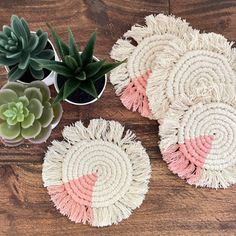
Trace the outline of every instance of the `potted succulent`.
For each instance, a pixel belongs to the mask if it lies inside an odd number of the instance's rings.
[[[48,38],[48,34],[40,29],[35,32],[30,31],[27,23],[25,19],[14,15],[11,17],[11,21],[10,26],[4,25],[2,31],[0,31],[0,65],[4,65],[8,73],[8,81],[18,81],[24,83],[29,83],[36,80],[41,80],[48,85],[53,84],[55,79],[56,74],[51,71],[46,69],[42,69],[34,59],[58,60],[58,57],[54,48],[53,45]]]
[[[24,139],[26,139],[33,143],[41,143],[47,140],[50,135],[51,131],[59,122],[62,115],[62,109],[60,103],[52,107],[52,100],[50,97],[50,92],[46,84],[40,81],[35,81],[26,85],[15,82],[9,82],[1,88],[0,93],[0,136],[1,140],[5,145],[12,146],[18,145],[22,143]]]
[[[79,52],[72,32],[69,28],[69,45],[63,42],[59,36],[53,29],[49,24],[48,26],[54,39],[58,53],[61,57],[61,61],[53,61],[41,59],[36,60],[41,66],[43,68],[57,72],[57,77],[54,84],[55,88],[58,93],[57,97],[55,98],[54,103],[57,103],[63,100],[75,105],[84,105],[92,103],[96,101],[102,94],[106,86],[107,80],[107,73],[113,69],[121,64],[123,62],[109,64],[105,62],[105,60],[100,61],[93,55],[94,47],[96,40],[96,33],[94,32],[88,42],[83,52]]]

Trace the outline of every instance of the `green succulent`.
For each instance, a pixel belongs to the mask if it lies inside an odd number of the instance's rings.
[[[3,25],[3,31],[0,31],[0,64],[9,67],[8,79],[11,81],[15,81],[21,78],[25,73],[28,69],[33,77],[37,80],[42,80],[44,77],[44,72],[43,70],[34,59],[46,59],[51,60],[54,56],[54,52],[50,49],[45,49],[48,41],[48,34],[40,29],[35,33],[30,32],[28,25],[24,18],[20,18],[14,15],[11,18],[11,22],[10,26]]]
[[[50,92],[48,88],[44,83],[39,81],[36,81],[25,85],[15,82],[10,82],[5,85],[0,91],[0,136],[4,141],[6,143],[10,143],[12,144],[21,142],[24,139],[29,139],[31,142],[38,143],[45,141],[49,136],[52,129],[52,125],[58,122],[61,116],[62,112],[60,104],[52,107],[51,103]]]
[[[80,53],[75,41],[72,31],[69,28],[69,44],[64,43],[63,41],[50,25],[48,24],[49,29],[51,32],[59,54],[61,58],[61,62],[38,59],[37,62],[44,68],[54,71],[58,74],[63,76],[66,80],[64,84],[61,88],[57,96],[54,101],[54,104],[64,100],[74,92],[79,89],[95,98],[98,96],[97,91],[95,86],[95,82],[103,77],[107,73],[121,64],[123,62],[109,64],[104,62],[106,60],[98,61],[94,61],[93,53],[96,40],[96,33],[94,32],[88,42],[85,48],[82,53]]]

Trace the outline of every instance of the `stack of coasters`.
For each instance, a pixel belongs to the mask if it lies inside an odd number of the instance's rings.
[[[129,109],[140,112],[142,116],[157,120],[160,125],[160,147],[163,158],[167,163],[170,170],[189,183],[198,186],[214,188],[225,188],[236,182],[236,175],[235,162],[236,149],[235,101],[236,93],[236,50],[232,47],[233,43],[228,41],[224,36],[214,33],[201,33],[193,28],[185,21],[175,17],[161,14],[155,16],[151,15],[146,18],[146,26],[135,25],[125,34],[123,39],[119,39],[112,49],[111,57],[119,61],[127,59],[127,61],[111,73],[111,83],[115,86],[116,92],[120,97],[123,104]]]
[[[101,119],[91,120],[87,128],[80,122],[76,122],[74,125],[65,127],[63,133],[64,141],[53,141],[52,145],[48,150],[45,157],[43,167],[43,177],[44,185],[47,189],[57,209],[71,220],[77,223],[88,223],[94,226],[102,227],[117,223],[129,217],[134,209],[141,205],[148,190],[148,186],[151,170],[149,158],[141,143],[135,140],[135,136],[130,130],[124,131],[124,127],[119,123],[115,121],[108,121]]]

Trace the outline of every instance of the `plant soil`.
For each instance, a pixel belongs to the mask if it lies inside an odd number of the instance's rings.
[[[95,99],[94,97],[86,93],[79,89],[78,89],[67,98],[67,100],[68,100],[75,103],[86,103],[91,101]],[[101,93],[104,87],[105,83],[105,76],[103,76],[103,77],[96,81],[95,84],[95,85],[98,95]],[[61,88],[66,81],[67,79],[60,75],[57,75],[57,84],[59,89]]]

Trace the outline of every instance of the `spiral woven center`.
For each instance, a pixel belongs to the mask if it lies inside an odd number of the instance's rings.
[[[75,195],[80,194],[80,198],[84,194],[86,197],[87,187],[90,185],[86,181],[94,181],[94,174],[97,178],[93,188],[92,199],[92,207],[103,207],[111,205],[122,197],[127,192],[132,180],[132,167],[129,159],[126,153],[116,145],[110,142],[94,140],[89,142],[85,141],[82,141],[74,146],[67,155],[63,163],[63,182],[67,184],[71,180],[78,179],[84,176],[89,176],[85,182],[81,183],[83,185],[78,192],[70,191],[70,194]],[[76,199],[76,195],[72,198]]]
[[[184,94],[190,97],[193,95],[209,95],[210,90],[214,85],[225,84],[235,84],[235,74],[227,59],[219,53],[215,53],[210,51],[200,50],[190,51],[185,54],[181,58],[173,68],[170,74],[167,85],[167,95],[172,103],[180,94]]]
[[[170,47],[169,42],[170,41],[177,37],[169,34],[165,34],[167,35],[154,35],[150,37],[146,38],[137,46],[128,60],[127,66],[130,78],[134,78],[139,77],[139,76],[144,74],[151,69],[153,69],[155,65],[155,61],[156,57],[158,54],[158,52],[162,51],[164,47]]]
[[[184,114],[179,131],[178,141],[181,144],[185,143],[184,150],[185,156],[191,158],[191,162],[198,166],[203,165],[201,157],[207,156],[204,162],[204,168],[211,170],[221,170],[236,163],[236,144],[235,140],[236,134],[236,111],[233,107],[223,103],[210,103],[208,104],[198,104],[193,106]]]

